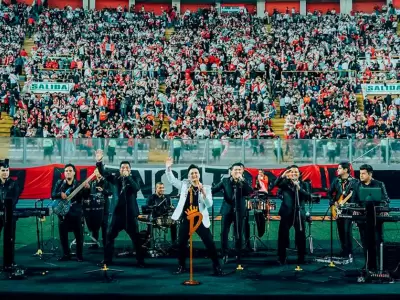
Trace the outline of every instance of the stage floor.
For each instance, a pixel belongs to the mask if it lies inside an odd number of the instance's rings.
[[[66,297],[85,298],[106,296],[121,297],[139,296],[144,297],[162,297],[169,296],[189,298],[194,296],[249,297],[260,295],[277,297],[281,296],[290,297],[306,296],[309,298],[315,296],[322,297],[350,295],[364,298],[379,295],[398,297],[400,286],[398,282],[387,284],[375,284],[357,283],[357,274],[356,270],[362,268],[364,262],[361,254],[356,254],[353,264],[343,266],[347,271],[342,273],[331,268],[317,274],[309,273],[325,265],[314,262],[302,266],[304,272],[294,272],[295,266],[295,257],[290,257],[289,265],[282,267],[277,264],[275,252],[265,252],[251,253],[243,259],[244,271],[236,271],[236,263],[232,262],[223,266],[224,270],[228,274],[224,277],[212,277],[212,265],[210,260],[205,258],[201,251],[197,251],[194,261],[194,279],[202,283],[198,286],[185,286],[181,283],[189,278],[189,274],[177,275],[171,274],[176,270],[177,264],[176,258],[146,258],[147,267],[143,269],[135,266],[136,261],[134,257],[115,258],[115,265],[109,267],[123,270],[123,273],[115,273],[115,281],[110,283],[104,283],[101,272],[93,274],[85,274],[86,271],[100,269],[95,265],[102,260],[102,249],[91,251],[85,250],[85,261],[80,263],[75,261],[59,262],[53,256],[45,262],[32,255],[36,250],[36,245],[32,244],[16,250],[16,263],[28,269],[27,279],[17,280],[6,279],[3,273],[0,282],[0,292],[1,296],[24,297],[37,295],[42,299],[47,298],[58,299]],[[44,276],[39,272],[49,270]]]

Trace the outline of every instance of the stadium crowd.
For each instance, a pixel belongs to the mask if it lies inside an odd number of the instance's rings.
[[[364,100],[365,112],[357,106],[356,94],[361,92],[361,83],[373,80],[397,80],[400,65],[394,57],[399,54],[399,38],[396,33],[397,19],[391,8],[387,13],[339,15],[334,12],[324,15],[317,12],[302,16],[297,13],[275,13],[262,19],[246,12],[236,15],[219,15],[215,9],[176,13],[173,8],[158,16],[146,11],[134,12],[119,7],[115,10],[85,11],[68,7],[61,10],[45,9],[40,13],[33,9],[20,5],[1,8],[1,26],[9,33],[2,36],[0,49],[7,48],[10,54],[2,56],[2,96],[4,107],[16,121],[10,132],[12,136],[77,138],[82,137],[145,138],[154,136],[166,140],[176,137],[185,139],[226,138],[258,139],[276,137],[270,122],[280,105],[280,116],[285,118],[286,139],[400,137],[397,117],[400,100],[397,96]],[[28,89],[19,94],[18,78],[23,70],[28,82],[39,81],[71,82],[72,88],[69,94],[30,94]],[[26,32],[32,33],[35,44],[29,59],[21,46]],[[168,40],[166,32],[174,28],[174,33]]]

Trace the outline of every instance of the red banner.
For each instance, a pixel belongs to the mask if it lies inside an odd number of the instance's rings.
[[[335,176],[337,176],[336,169],[337,171],[337,165],[310,165],[306,166],[300,166],[299,169],[301,176],[302,181],[310,181],[313,191],[325,197],[328,189]],[[270,185],[287,169],[283,168],[281,169],[263,169],[263,171],[268,177]],[[250,168],[246,168],[246,171],[251,175],[253,182],[253,188],[257,179],[259,169]],[[276,195],[277,190],[276,186],[270,193]],[[353,177],[354,175],[354,171],[352,167],[351,168],[350,172]],[[274,181],[270,181],[273,179]]]
[[[27,168],[19,168],[11,169],[11,177],[19,182],[22,192],[20,199],[50,199],[52,190],[57,180],[63,177],[63,171],[64,165],[58,164],[44,166]],[[311,183],[313,191],[319,193],[324,196],[336,174],[337,165],[311,165],[299,167],[303,181],[308,179]],[[166,192],[176,195],[179,192],[174,188],[168,186],[164,176],[164,168],[149,168],[133,168],[132,173],[138,180],[141,186],[141,190],[138,196],[146,198],[153,193],[156,182],[163,181],[166,185]],[[201,168],[202,183],[211,185],[219,182],[223,176],[228,173],[228,168],[212,167]],[[95,166],[76,166],[78,180],[84,180],[93,173]],[[285,169],[262,169],[268,177],[270,184],[274,182]],[[258,169],[252,168],[246,168],[245,177],[252,182],[254,187],[258,174]],[[181,179],[187,177],[187,168],[174,168],[175,176]],[[112,167],[117,173],[119,167]],[[276,192],[276,188],[272,190],[273,196]]]

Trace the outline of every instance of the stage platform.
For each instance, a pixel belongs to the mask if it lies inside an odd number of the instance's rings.
[[[208,297],[217,298],[236,297],[245,298],[260,296],[278,298],[282,297],[287,298],[331,298],[336,297],[366,298],[397,297],[400,290],[400,283],[378,284],[357,283],[357,276],[364,263],[361,252],[356,253],[352,264],[343,266],[346,272],[336,271],[331,268],[317,274],[312,272],[325,264],[312,262],[313,257],[309,256],[310,263],[302,266],[303,272],[295,272],[295,256],[290,256],[288,265],[284,267],[279,266],[276,261],[276,253],[271,251],[262,251],[255,253],[250,253],[243,258],[243,271],[236,271],[236,262],[231,262],[223,266],[224,271],[228,273],[225,277],[212,277],[212,265],[210,260],[203,257],[206,255],[199,244],[195,245],[198,249],[194,261],[194,279],[202,283],[198,286],[185,286],[181,283],[188,279],[190,274],[178,275],[172,275],[177,266],[177,261],[176,257],[161,258],[146,258],[146,268],[135,267],[135,257],[115,258],[114,265],[109,267],[123,270],[123,273],[108,272],[115,275],[115,281],[107,283],[103,281],[102,272],[90,274],[84,274],[88,271],[100,269],[96,264],[102,260],[102,249],[90,251],[85,249],[84,262],[79,263],[75,261],[58,262],[55,256],[50,257],[45,261],[33,256],[36,250],[36,245],[32,244],[16,250],[16,261],[18,265],[27,268],[27,278],[19,280],[5,279],[4,273],[0,278],[0,294],[3,299],[40,297],[40,299],[90,299],[109,298],[115,299],[132,297],[151,298],[162,298],[167,297],[191,299]]]
[[[308,256],[309,264],[302,266],[305,272],[295,272],[295,250],[288,251],[291,254],[288,267],[281,267],[276,263],[277,255],[276,251],[279,223],[274,217],[266,226],[266,231],[257,244],[259,250],[245,256],[243,261],[244,271],[236,271],[235,261],[222,267],[229,274],[221,278],[212,276],[212,266],[196,234],[194,238],[194,257],[195,279],[201,282],[200,286],[183,286],[182,282],[189,279],[189,274],[176,276],[172,274],[177,266],[176,252],[168,257],[146,258],[147,267],[143,269],[135,267],[135,257],[115,258],[116,265],[109,267],[124,270],[115,276],[116,282],[104,283],[101,272],[89,275],[84,272],[101,269],[97,265],[102,259],[102,249],[91,251],[85,245],[84,254],[85,262],[79,263],[75,261],[57,262],[60,252],[57,251],[45,261],[33,256],[38,250],[37,241],[36,218],[19,219],[17,223],[15,262],[27,269],[27,278],[19,280],[6,279],[3,273],[0,277],[0,291],[1,299],[24,298],[37,296],[41,299],[97,299],[105,297],[114,299],[131,297],[154,298],[169,297],[186,299],[210,297],[215,298],[249,297],[298,298],[330,298],[347,297],[364,299],[373,297],[375,299],[392,297],[397,299],[400,291],[400,281],[389,284],[377,284],[357,283],[357,279],[364,264],[364,256],[359,244],[358,228],[353,227],[354,263],[343,266],[348,272],[336,272],[330,268],[319,274],[311,273],[325,264],[314,262],[315,258],[330,255],[330,221],[321,221],[321,217],[326,211],[327,203],[321,203],[318,207],[315,221],[312,227],[314,254]],[[39,225],[39,239],[45,243],[44,252],[50,252],[52,237],[56,238],[55,245],[58,246],[58,222],[56,217],[53,224],[53,215]],[[384,238],[386,242],[398,242],[400,238],[400,229],[397,223],[385,223]],[[132,245],[125,232],[121,232],[116,241],[116,254],[131,249]],[[220,246],[220,223],[217,215],[211,227],[214,239],[218,249]],[[334,224],[333,240],[334,254],[339,253],[338,235]],[[35,203],[21,202],[19,206],[33,207]],[[291,247],[294,248],[294,234],[292,230],[290,235]],[[2,235],[0,241],[0,266],[2,262]],[[306,230],[307,236],[311,235],[311,228],[308,223]],[[146,223],[140,223],[141,231],[147,227]],[[394,200],[392,206],[399,206],[399,200]],[[254,233],[252,225],[251,235],[257,234],[257,229]],[[309,239],[307,239],[307,249],[310,249]],[[168,241],[171,234],[166,233]],[[70,233],[70,242],[74,238]]]

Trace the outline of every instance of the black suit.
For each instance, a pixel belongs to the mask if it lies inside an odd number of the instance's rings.
[[[331,202],[337,202],[343,194],[344,197],[346,197],[358,182],[358,180],[350,176],[346,179],[342,179],[338,177],[334,179],[328,191],[328,196]],[[344,257],[348,257],[352,252],[352,242],[353,238],[352,231],[352,220],[346,219],[337,219],[336,222],[338,230],[339,237],[341,244],[342,251],[341,255]],[[352,198],[351,197],[346,203],[352,203]]]
[[[213,194],[223,191],[224,197],[220,212],[222,216],[221,225],[222,226],[221,233],[221,245],[222,255],[226,255],[228,248],[228,237],[231,224],[234,223],[236,242],[235,248],[237,252],[242,249],[243,241],[243,232],[247,215],[246,203],[244,197],[250,195],[253,191],[252,187],[245,181],[237,183],[231,177],[227,178],[223,178],[220,182],[211,189]],[[240,224],[239,229],[237,227],[238,223],[236,217],[237,213],[242,223]],[[236,213],[236,206],[237,205],[238,210]]]
[[[6,269],[11,268],[14,263],[14,252],[16,225],[16,218],[10,214],[11,218],[5,219],[7,213],[12,213],[16,208],[19,199],[20,193],[20,189],[17,182],[9,178],[8,178],[3,185],[0,181],[0,211],[2,214],[0,217],[0,236],[2,231],[3,227],[5,227],[4,231],[3,246],[3,261],[4,259],[3,267]],[[9,222],[10,226],[6,226],[6,221]]]
[[[377,269],[377,262],[380,244],[383,243],[383,221],[376,221],[375,225],[373,221],[371,222],[357,222],[360,234],[360,238],[363,246],[365,258],[368,263],[368,269]],[[374,203],[365,203],[361,202],[360,197],[360,189],[362,188],[371,187],[369,188],[377,187],[381,188],[382,195],[382,199],[373,199],[380,202],[387,206],[390,202],[384,183],[380,181],[372,179],[369,185],[359,182],[355,185],[352,200],[354,203],[358,203],[361,206],[366,206],[368,213],[373,212],[374,208]]]
[[[60,242],[63,249],[63,253],[64,257],[70,256],[70,250],[68,242],[68,233],[72,231],[74,234],[76,241],[76,255],[78,259],[82,259],[83,255],[83,233],[84,229],[83,227],[84,223],[83,218],[83,211],[82,207],[83,199],[84,198],[88,197],[89,190],[83,189],[69,201],[72,203],[69,212],[64,217],[59,215],[59,228]],[[61,199],[61,192],[66,193],[69,189],[72,193],[80,184],[75,178],[70,186],[66,180],[61,180],[60,178],[57,182],[53,190],[52,195],[52,199],[55,200]]]
[[[289,233],[290,229],[293,225],[295,229],[295,242],[298,253],[298,263],[302,263],[304,261],[306,252],[305,211],[305,202],[309,199],[310,195],[307,184],[299,180],[299,188],[297,193],[296,188],[292,181],[286,178],[280,177],[276,180],[275,185],[279,187],[282,197],[282,203],[279,212],[279,216],[281,217],[278,235],[278,254],[280,262],[284,263],[286,259],[286,249],[290,246]],[[298,203],[296,199],[298,193]]]
[[[156,194],[152,194],[147,200],[147,206],[149,207],[153,207],[157,206],[157,207],[153,209],[152,217],[155,219],[156,218],[164,216],[168,216],[168,212],[169,212],[172,206],[170,197],[165,195],[161,197]],[[177,224],[175,223],[171,225],[171,239],[173,243],[175,243],[177,238]],[[153,225],[148,225],[148,234],[151,234],[152,226]]]
[[[112,217],[107,236],[107,243],[105,249],[104,258],[104,262],[111,263],[114,249],[114,242],[120,231],[125,230],[134,244],[136,251],[136,258],[140,264],[144,261],[144,252],[140,240],[138,223],[139,209],[137,201],[137,193],[140,189],[140,187],[136,180],[131,176],[126,177],[122,177],[118,174],[112,174],[105,171],[102,162],[98,162],[96,165],[101,175],[107,180],[117,187],[118,194],[118,198]]]

